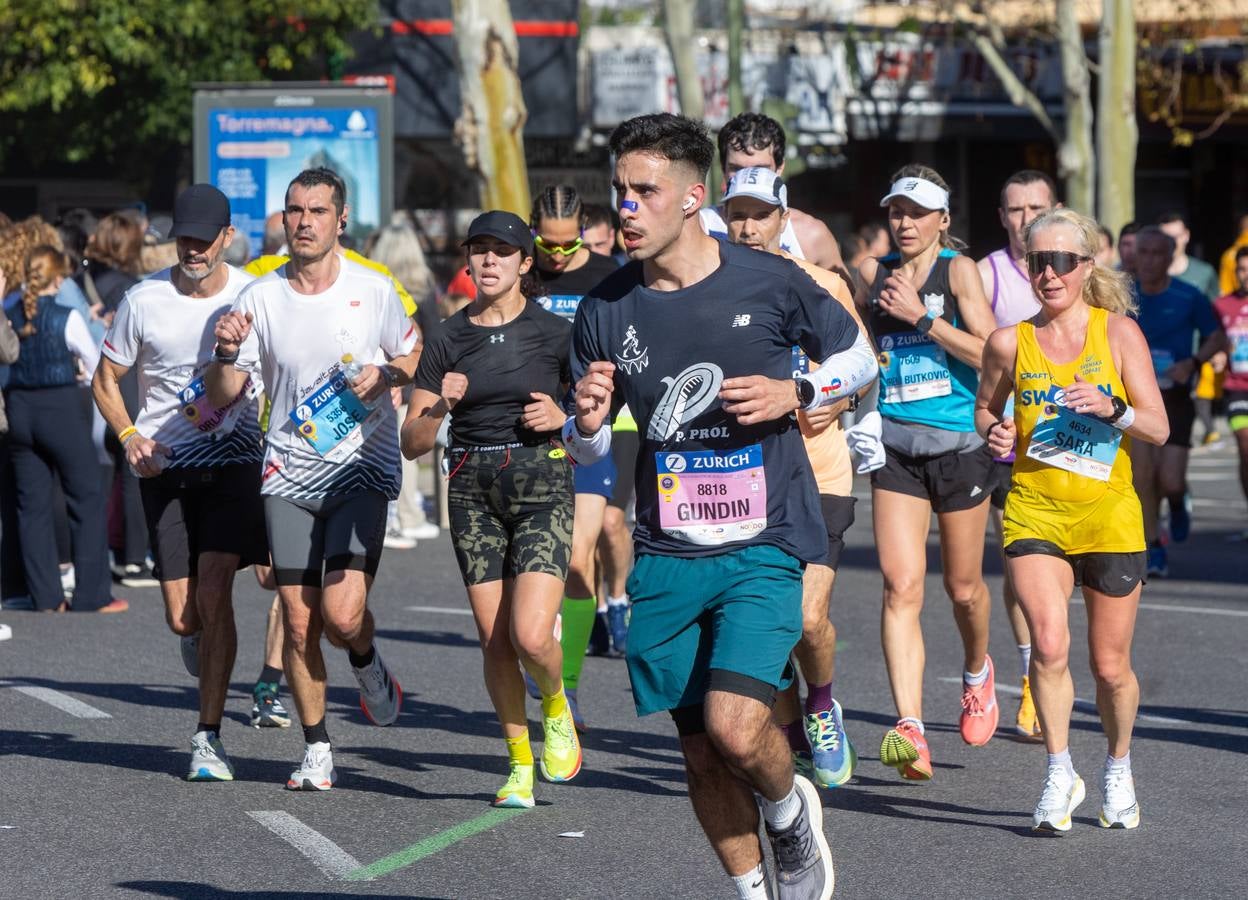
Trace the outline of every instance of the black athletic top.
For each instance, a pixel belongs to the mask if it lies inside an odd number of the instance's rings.
[[[545,309],[570,321],[574,319],[577,308],[582,298],[607,277],[618,271],[619,266],[613,259],[591,252],[588,261],[576,270],[560,272],[549,272],[535,266],[535,271],[545,293],[535,301]]]
[[[547,440],[551,433],[541,434],[520,427],[523,407],[533,402],[530,392],[541,392],[558,401],[561,385],[570,384],[569,357],[570,323],[529,301],[514,320],[500,326],[481,326],[469,321],[466,307],[445,321],[438,336],[425,346],[413,382],[415,386],[441,396],[443,376],[448,372],[460,372],[468,377],[468,390],[451,414],[451,447],[479,447],[517,443],[536,444]]]
[[[720,267],[697,284],[677,291],[653,291],[642,285],[642,264],[631,262],[588,293],[580,305],[573,332],[573,376],[579,380],[593,360],[615,363],[613,406],[626,402],[637,421],[642,444],[636,466],[636,551],[684,558],[720,554],[753,544],[771,544],[802,560],[814,562],[826,559],[827,543],[817,487],[795,419],[789,417],[745,427],[723,410],[718,394],[725,378],[758,375],[790,382],[795,344],[816,361],[852,347],[860,330],[850,315],[800,268],[779,256],[720,242]]]

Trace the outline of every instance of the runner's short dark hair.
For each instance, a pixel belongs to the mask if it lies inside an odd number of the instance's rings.
[[[685,163],[696,169],[700,181],[705,179],[713,161],[714,150],[705,125],[687,117],[663,113],[635,117],[622,122],[612,133],[609,140],[610,152],[617,158],[631,152],[650,153],[667,159],[672,162]]]
[[[1237,264],[1240,260],[1248,256],[1248,246],[1242,246],[1236,251],[1235,258]]]
[[[592,228],[601,225],[606,225],[613,229],[618,229],[619,221],[616,213],[607,206],[602,204],[585,204],[583,208],[583,222],[586,229]]]
[[[754,112],[744,112],[729,120],[720,130],[717,137],[719,157],[721,166],[725,165],[728,152],[733,149],[742,152],[770,149],[774,164],[778,168],[784,162],[786,149],[786,138],[782,125],[773,118]]]
[[[1182,223],[1185,228],[1190,228],[1190,222],[1185,214],[1176,210],[1172,210],[1164,213],[1158,217],[1156,225],[1160,226],[1177,222]]]
[[[1045,184],[1055,205],[1059,200],[1058,190],[1055,180],[1048,174],[1042,171],[1034,169],[1025,169],[1014,173],[1004,183],[1000,192],[999,206],[1003,211],[1006,207],[1006,192],[1009,187],[1015,185],[1027,185],[1037,183]]]
[[[297,184],[305,189],[327,184],[331,189],[331,200],[335,207],[337,215],[341,216],[346,204],[346,187],[342,178],[334,171],[325,167],[316,167],[301,171],[289,184],[286,192],[288,198],[290,188]]]
[[[1119,243],[1121,243],[1122,238],[1135,234],[1140,231],[1141,226],[1138,222],[1132,221],[1122,225],[1119,234]]]

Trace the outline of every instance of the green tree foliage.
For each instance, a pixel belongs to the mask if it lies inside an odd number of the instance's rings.
[[[348,34],[377,24],[376,0],[53,0],[0,0],[0,111],[6,122],[0,133],[0,163],[18,154],[34,165],[104,160],[126,169],[142,164],[145,152],[190,143],[192,83],[333,78],[349,51]]]

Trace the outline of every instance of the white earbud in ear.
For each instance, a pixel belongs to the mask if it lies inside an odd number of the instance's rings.
[[[691,209],[695,202],[695,198],[690,198],[685,201],[682,207],[682,211],[687,211]]]

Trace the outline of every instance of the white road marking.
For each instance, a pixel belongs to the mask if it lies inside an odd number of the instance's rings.
[[[1187,475],[1187,481],[1224,482],[1231,483],[1235,479],[1232,471],[1229,469],[1223,472],[1190,471]]]
[[[26,684],[18,681],[0,681],[0,687],[8,687],[18,692],[42,701],[72,716],[87,719],[104,719],[113,718],[110,714],[77,699],[60,691],[42,686]]]
[[[295,848],[327,876],[336,879],[342,879],[361,867],[358,861],[332,841],[285,811],[251,811],[246,814]]]
[[[1137,714],[1137,720],[1160,724],[1173,725],[1181,725],[1194,724],[1190,721],[1153,715],[1141,712]],[[1074,697],[1074,706],[1082,711],[1095,715],[1099,714],[1095,702],[1086,699]],[[996,690],[1014,696],[1021,696],[1022,689],[1009,684],[997,683]],[[942,682],[961,684],[961,678],[947,677],[941,677]]]
[[[473,612],[469,609],[426,606],[410,606],[404,608],[408,611],[435,613],[441,614],[471,616]]]
[[[1187,606],[1147,603],[1140,603],[1138,608],[1146,610],[1168,612],[1216,615],[1235,617],[1248,617],[1248,610],[1221,608]],[[1084,601],[1082,597],[1071,597],[1071,603],[1083,605]]]

